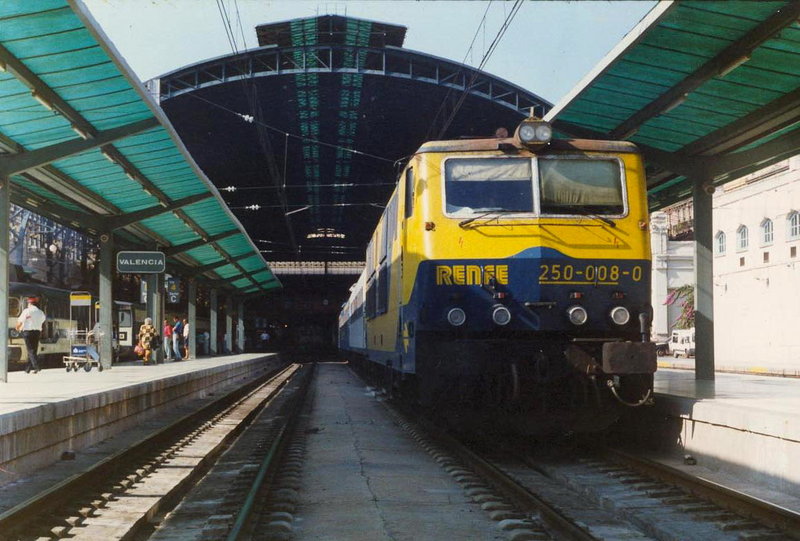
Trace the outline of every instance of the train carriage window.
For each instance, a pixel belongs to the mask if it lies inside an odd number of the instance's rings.
[[[365,313],[367,318],[370,319],[376,316],[377,286],[377,276],[376,279],[371,279],[367,286],[365,304]]]
[[[389,265],[385,264],[381,266],[378,276],[378,283],[376,293],[376,314],[379,315],[386,313],[388,309],[389,285],[390,280],[389,271]]]
[[[374,235],[368,244],[367,248],[366,257],[366,273],[369,278],[374,274],[375,270],[375,238]]]
[[[619,162],[615,160],[564,158],[539,159],[539,175],[541,198],[541,210],[543,214],[580,214],[588,212],[599,214],[623,214],[624,205],[621,172]]]
[[[389,219],[388,212],[385,211],[383,215],[380,227],[381,235],[379,246],[379,253],[378,262],[379,264],[384,262],[390,250],[390,241],[388,237],[389,233]]]
[[[458,158],[445,161],[445,193],[447,213],[463,214],[468,215],[475,212],[497,211],[516,212],[533,212],[533,193],[531,160],[526,158]]]
[[[9,317],[18,317],[21,312],[21,305],[19,297],[9,297],[9,306],[8,313]]]
[[[405,218],[410,218],[413,214],[414,192],[414,178],[413,169],[409,168],[406,172],[405,181]]]
[[[392,244],[396,235],[397,225],[397,196],[396,194],[391,198],[384,214],[385,218],[384,239],[386,255],[390,257]]]
[[[61,335],[58,331],[57,322],[48,320],[44,322],[41,333],[40,338],[40,342],[45,343],[54,343],[58,341]]]

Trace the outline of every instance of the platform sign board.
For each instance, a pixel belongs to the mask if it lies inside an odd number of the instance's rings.
[[[179,278],[173,277],[168,277],[165,282],[165,287],[167,295],[167,302],[170,303],[175,304],[180,302],[180,282]]]
[[[165,253],[156,251],[121,251],[117,253],[117,271],[121,273],[154,274],[165,272],[166,262]]]
[[[91,294],[87,292],[70,292],[70,305],[74,307],[81,306],[91,306],[91,300],[92,302]]]

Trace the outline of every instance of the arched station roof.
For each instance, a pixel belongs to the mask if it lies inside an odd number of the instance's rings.
[[[74,0],[23,0],[0,3],[0,178],[4,187],[9,178],[12,202],[84,232],[99,234],[116,232],[119,246],[128,249],[161,249],[169,256],[168,267],[174,272],[241,293],[258,293],[280,286],[260,252],[217,191],[194,162],[164,115],[104,36],[81,3]]]
[[[794,1],[702,1],[660,2],[593,71],[546,115],[563,135],[601,139],[626,139],[639,145],[647,159],[650,209],[658,209],[689,196],[696,180],[721,184],[800,152],[800,2]]]
[[[159,93],[162,106],[198,163],[221,191],[244,225],[272,261],[360,261],[375,224],[395,184],[401,162],[428,139],[492,135],[501,126],[511,132],[532,107],[550,108],[547,101],[506,81],[458,63],[402,48],[405,27],[346,17],[328,15],[258,26],[259,48],[184,67],[149,83]]]

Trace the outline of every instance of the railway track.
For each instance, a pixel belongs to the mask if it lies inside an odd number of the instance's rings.
[[[101,540],[124,539],[170,541],[194,539],[238,541],[255,541],[292,538],[295,511],[302,500],[301,481],[311,404],[306,398],[315,365],[291,365],[260,383],[218,400],[216,405],[179,422],[75,479],[71,479],[0,516],[1,540],[30,540],[67,538]],[[416,414],[381,399],[396,424],[409,434],[461,487],[509,539],[625,540],[647,539],[680,540],[771,540],[800,538],[800,515],[643,458],[611,449],[548,446],[544,453],[507,442],[489,438],[466,444]]]
[[[387,406],[399,425],[411,434],[463,487],[513,539],[564,539],[575,540],[604,539],[759,540],[800,539],[800,514],[655,462],[611,449],[559,453],[551,448],[542,459],[521,451],[512,444],[480,442],[478,451],[445,434],[442,428],[416,418],[416,414],[391,406]]]
[[[234,541],[257,539],[276,539],[291,531],[292,516],[298,499],[299,479],[304,451],[304,433],[297,428],[303,412],[307,412],[311,404],[305,399],[313,377],[315,363],[303,366],[303,372],[269,411],[263,411],[210,471],[192,494],[187,497],[150,537],[151,541],[182,540],[193,539]]]
[[[0,515],[0,538],[4,541],[54,539],[66,538],[103,540],[126,539],[152,528],[152,520],[169,509],[208,469],[213,462],[248,425],[280,392],[302,367],[294,364],[267,374],[213,401],[201,409],[174,422],[116,454],[65,480]]]
[[[689,500],[686,504],[691,508],[693,504],[698,510],[707,507],[710,514],[716,513],[712,506],[716,506],[724,513],[733,513],[732,520],[721,524],[724,529],[741,531],[749,539],[800,539],[800,513],[701,477],[695,476],[656,461],[617,449],[605,448],[600,451],[606,460],[613,461],[629,470],[635,479],[637,475],[658,482],[683,492]],[[622,470],[623,476],[627,472]]]

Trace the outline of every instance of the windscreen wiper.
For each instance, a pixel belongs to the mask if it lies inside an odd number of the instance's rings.
[[[590,211],[587,207],[578,205],[579,206],[570,206],[571,209],[577,209],[576,215],[577,214],[593,218],[603,222],[611,227],[617,227],[617,224],[612,220],[606,217],[597,214]]]
[[[509,214],[526,212],[530,212],[530,210],[520,210],[497,208],[480,208],[472,210],[482,212],[480,215],[465,219],[457,224],[462,228],[467,225],[477,220],[488,216],[494,214]]]

